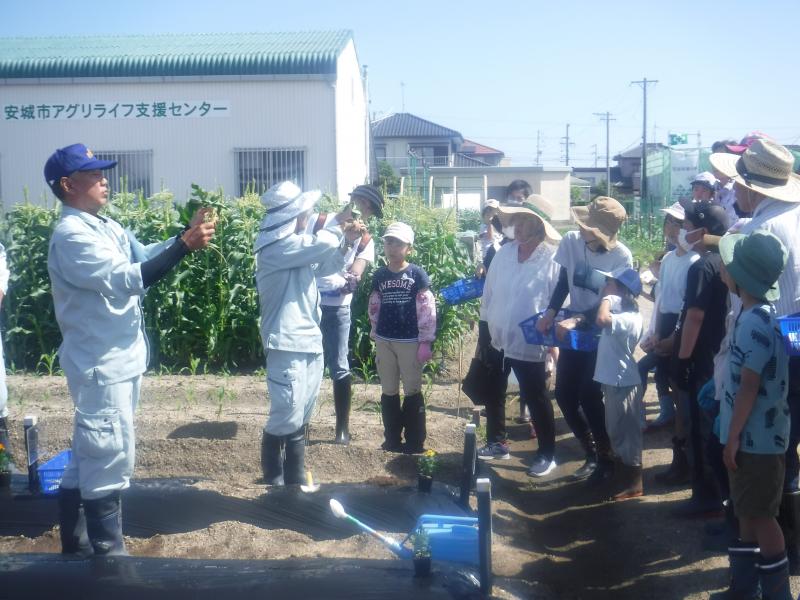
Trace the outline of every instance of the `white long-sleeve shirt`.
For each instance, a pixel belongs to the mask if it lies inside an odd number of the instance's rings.
[[[543,241],[524,262],[520,263],[518,259],[519,242],[513,241],[501,247],[494,258],[487,274],[480,311],[480,318],[487,322],[494,347],[505,352],[505,357],[532,362],[543,362],[546,356],[546,348],[526,343],[519,323],[546,309],[558,280],[560,267],[553,259],[556,247]]]
[[[63,338],[58,354],[60,363],[68,378],[76,382],[106,385],[124,381],[141,374],[146,370],[148,351],[144,332],[141,300],[145,292],[139,262],[150,258],[162,251],[175,240],[144,246],[112,219],[93,215],[65,205],[50,240],[48,265],[56,316]]]
[[[343,265],[343,255],[338,251],[343,233],[338,227],[334,229],[322,229],[315,236],[292,234],[260,249],[257,253],[256,281],[259,294],[261,317],[260,331],[265,352],[271,349],[297,352],[322,353],[322,337],[319,325],[321,317],[320,300],[315,274],[322,276],[339,271]]]

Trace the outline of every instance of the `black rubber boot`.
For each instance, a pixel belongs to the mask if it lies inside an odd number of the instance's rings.
[[[798,532],[798,526],[800,526],[800,491],[784,492],[782,498],[777,520],[781,528],[785,541],[786,551],[790,566],[790,574],[795,575],[800,571],[800,553],[798,547],[800,540],[800,532]]]
[[[284,440],[283,436],[277,436],[269,434],[265,431],[263,434],[261,446],[261,463],[264,481],[266,485],[280,486],[284,485]]]
[[[120,491],[116,491],[101,498],[83,501],[88,536],[96,556],[127,555],[122,532],[121,503]]]
[[[654,479],[658,482],[665,485],[674,486],[684,485],[690,482],[690,468],[685,446],[686,446],[686,440],[672,437],[673,451],[672,461],[667,470],[656,474]]]
[[[405,397],[403,402],[402,413],[403,424],[405,431],[405,444],[402,451],[407,454],[415,454],[424,452],[424,443],[426,439],[426,409],[422,392]]]
[[[381,394],[381,412],[384,429],[384,441],[381,448],[387,451],[394,452],[398,452],[402,450],[401,438],[403,425],[399,394],[393,395]]]
[[[597,468],[598,463],[594,440],[590,432],[583,437],[578,439],[584,451],[586,458],[584,464],[575,471],[570,477],[574,480],[584,480],[591,476]]]
[[[60,487],[58,497],[60,532],[62,548],[62,554],[73,555],[84,558],[93,554],[93,549],[88,537],[85,517],[79,489],[69,489]]]
[[[784,552],[780,555],[775,557],[765,557],[761,554],[759,562],[758,569],[759,580],[761,588],[762,598],[766,600],[793,600],[790,589],[789,570],[789,562]]]
[[[343,445],[348,445],[351,438],[349,431],[349,419],[351,407],[351,376],[348,375],[343,378],[333,382],[333,394],[336,417],[336,425],[334,442]]]
[[[746,543],[739,540],[728,547],[729,565],[729,575],[730,581],[728,589],[722,592],[715,593],[710,596],[710,600],[754,600],[761,597],[759,589],[759,573],[758,566],[760,554],[758,546],[753,543]]]
[[[301,428],[285,437],[284,479],[285,485],[300,484],[304,484],[306,480],[304,463],[307,425],[303,425]]]

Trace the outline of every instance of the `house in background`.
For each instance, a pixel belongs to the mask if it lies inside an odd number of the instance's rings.
[[[351,31],[318,32],[154,35],[0,39],[0,197],[7,206],[22,200],[25,188],[34,202],[51,194],[42,177],[43,164],[55,148],[78,142],[86,143],[99,157],[120,161],[108,179],[115,188],[124,177],[130,190],[141,189],[148,195],[163,186],[175,192],[179,200],[186,197],[193,182],[208,189],[221,186],[228,195],[240,194],[249,186],[258,192],[281,180],[291,179],[304,188],[318,188],[342,197],[368,179],[369,128],[365,87]]]
[[[569,209],[570,193],[570,167],[510,166],[502,151],[464,138],[460,132],[408,113],[397,113],[373,122],[371,131],[374,152],[375,164],[385,160],[401,177],[404,192],[412,191],[437,206],[479,210],[488,198],[503,199],[507,185],[516,179],[523,179],[529,182],[534,192],[548,198],[553,203],[553,221],[568,221],[570,217]]]

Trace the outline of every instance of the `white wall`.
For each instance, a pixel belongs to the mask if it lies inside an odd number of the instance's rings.
[[[212,118],[84,120],[8,121],[0,114],[0,194],[6,207],[22,200],[24,187],[29,188],[33,202],[49,192],[42,175],[44,162],[54,149],[80,141],[95,150],[153,150],[153,190],[163,186],[174,191],[179,201],[188,195],[191,182],[212,189],[220,184],[229,195],[236,192],[233,148],[295,147],[306,150],[306,187],[318,187],[331,192],[357,178],[357,169],[340,168],[342,178],[337,182],[336,163],[337,148],[334,123],[334,87],[331,81],[318,78],[305,80],[289,79],[239,81],[201,81],[113,83],[55,83],[19,85],[0,85],[0,105],[135,102],[208,100],[228,102],[229,117]],[[357,161],[361,166],[366,162],[359,156]]]
[[[367,152],[367,125],[368,121],[364,86],[354,45],[351,39],[337,60],[337,78],[335,91],[336,101],[336,177],[339,197],[342,201],[348,198],[347,194],[356,186],[367,182],[369,170]]]

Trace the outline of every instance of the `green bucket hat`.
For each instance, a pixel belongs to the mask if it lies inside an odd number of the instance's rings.
[[[777,283],[787,261],[787,250],[779,238],[764,230],[758,230],[748,234],[726,234],[720,239],[719,248],[720,254],[726,269],[736,284],[755,297],[772,302],[778,299],[780,295]]]

